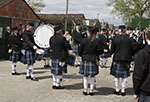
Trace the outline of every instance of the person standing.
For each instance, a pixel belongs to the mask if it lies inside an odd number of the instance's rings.
[[[31,79],[33,81],[38,81],[37,77],[36,79],[33,73],[33,66],[35,62],[35,51],[38,49],[34,42],[33,33],[32,33],[34,25],[33,23],[28,23],[26,26],[26,28],[23,34],[23,40],[24,42],[23,47],[25,50],[25,61],[26,63],[24,64],[27,64],[27,68],[26,79]]]
[[[50,45],[52,52],[52,57],[51,72],[53,76],[53,84],[52,88],[55,89],[61,89],[65,88],[61,85],[61,80],[63,76],[63,73],[67,73],[67,68],[66,61],[65,63],[67,56],[68,58],[68,50],[72,48],[71,47],[69,43],[69,41],[68,43],[65,37],[63,37],[62,33],[61,26],[55,26],[54,29],[55,33],[50,39]]]
[[[17,27],[13,27],[11,31],[11,35],[9,36],[8,45],[9,43],[9,48],[8,52],[10,55],[10,59],[8,60],[12,61],[12,75],[20,75],[20,74],[16,72],[16,65],[20,58],[20,53],[22,45],[21,39],[20,38],[18,34],[18,28]]]
[[[140,36],[139,36],[138,40],[139,50],[143,49],[147,44],[145,37],[145,34],[144,29],[141,29],[139,33]]]
[[[127,35],[134,40],[137,41],[137,35],[133,33],[133,29],[130,27],[128,27],[127,30]],[[134,56],[133,54],[132,59],[130,63],[130,72],[133,72],[134,65],[135,63],[134,64],[135,58],[135,54]]]
[[[74,31],[72,33],[72,37],[74,41],[73,46],[73,52],[76,56],[75,61],[75,66],[80,66],[81,61],[81,57],[78,55],[78,51],[80,44],[81,40],[82,42],[83,37],[82,33],[80,29],[80,24],[77,24]]]
[[[11,33],[11,31],[9,30],[11,30],[9,26],[7,27],[6,27],[5,40],[5,51],[8,52],[9,48],[10,44],[9,46],[8,40]],[[6,52],[6,60],[10,59],[9,58],[9,56]]]
[[[110,54],[109,56],[113,54],[114,54],[113,57],[113,62],[112,62],[110,74],[113,76],[114,76],[115,85],[115,89],[114,94],[119,95],[120,95],[120,91],[119,86],[120,79],[122,79],[121,86],[122,86],[121,91],[121,95],[124,96],[126,95],[125,89],[126,87],[127,79],[130,75],[129,70],[129,65],[131,61],[132,55],[134,55],[134,54],[138,49],[138,44],[131,38],[124,34],[120,34],[122,35],[119,35],[113,38],[112,45],[111,49]]]
[[[83,41],[81,41],[81,44],[79,48],[79,54],[82,58],[82,63],[81,61],[80,70],[79,72],[82,76],[83,74],[83,85],[84,89],[83,93],[84,95],[88,95],[88,80],[90,77],[90,90],[89,95],[94,95],[94,91],[95,77],[98,73],[99,71],[97,63],[98,62],[97,60],[99,55],[103,53],[103,45],[99,39],[96,39],[96,29],[92,28],[87,32],[88,38],[83,39]]]
[[[133,87],[135,95],[133,96],[136,98],[137,102],[150,102],[150,29],[147,29],[145,35],[146,41],[148,45],[145,46],[147,47],[145,47],[137,53],[137,57],[135,61],[135,65],[133,75]]]
[[[102,35],[99,36],[99,39],[102,40],[104,48],[104,52],[101,56],[100,54],[100,59],[101,65],[100,63],[101,67],[102,68],[106,68],[106,66],[108,59],[107,54],[109,51],[109,47],[110,43],[109,40],[110,42],[109,37],[107,33],[107,29],[103,29],[102,31]]]

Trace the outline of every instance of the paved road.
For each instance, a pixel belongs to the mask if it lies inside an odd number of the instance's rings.
[[[78,74],[78,72],[79,68],[68,67],[68,72],[69,73],[64,76],[63,84],[65,88],[66,89],[60,90],[53,90],[52,87],[52,77],[50,71],[50,69],[44,69],[43,66],[43,61],[37,62],[34,67],[35,76],[41,79],[37,82],[25,79],[26,70],[26,66],[20,63],[17,64],[17,71],[22,74],[18,76],[12,76],[11,73],[11,62],[7,61],[0,61],[0,102],[135,102],[135,101],[133,97],[132,80],[132,76],[128,79],[127,90],[127,95],[123,97],[114,95],[112,93],[114,90],[114,84],[113,77],[109,75],[110,70],[109,70],[111,62],[111,60],[109,60],[108,67],[109,68],[105,69],[100,68],[100,74],[96,76],[97,80],[96,79],[97,83],[96,87],[95,94],[94,96],[84,96],[82,93],[83,90],[82,85],[82,76]]]

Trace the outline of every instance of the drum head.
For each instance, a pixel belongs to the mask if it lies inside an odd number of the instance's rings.
[[[41,48],[49,48],[50,47],[49,43],[49,39],[54,35],[54,30],[52,26],[48,25],[42,25],[38,27],[35,31],[34,36],[34,40],[37,45]]]

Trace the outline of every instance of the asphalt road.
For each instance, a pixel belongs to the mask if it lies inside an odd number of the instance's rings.
[[[12,76],[11,73],[11,62],[7,61],[0,61],[0,102],[135,102],[135,99],[133,98],[132,79],[132,75],[129,77],[127,85],[127,91],[126,89],[127,95],[125,96],[118,96],[113,94],[114,88],[114,81],[113,76],[109,75],[110,71],[111,59],[109,59],[109,63],[107,64],[108,68],[104,69],[100,68],[99,71],[99,75],[96,76],[96,86],[95,95],[93,96],[85,96],[82,94],[83,90],[82,81],[82,76],[78,74],[80,68],[68,67],[68,73],[64,75],[63,84],[65,88],[66,89],[60,90],[56,90],[52,89],[52,76],[50,72],[50,69],[44,69],[43,66],[44,62],[42,61],[36,63],[34,67],[34,72],[36,77],[40,80],[37,82],[25,79],[26,71],[26,66],[20,63],[17,63],[17,72],[21,73],[21,75],[17,76]]]

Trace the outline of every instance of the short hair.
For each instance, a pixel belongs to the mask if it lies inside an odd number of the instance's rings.
[[[146,30],[145,35],[147,35],[148,40],[150,40],[150,28]]]

